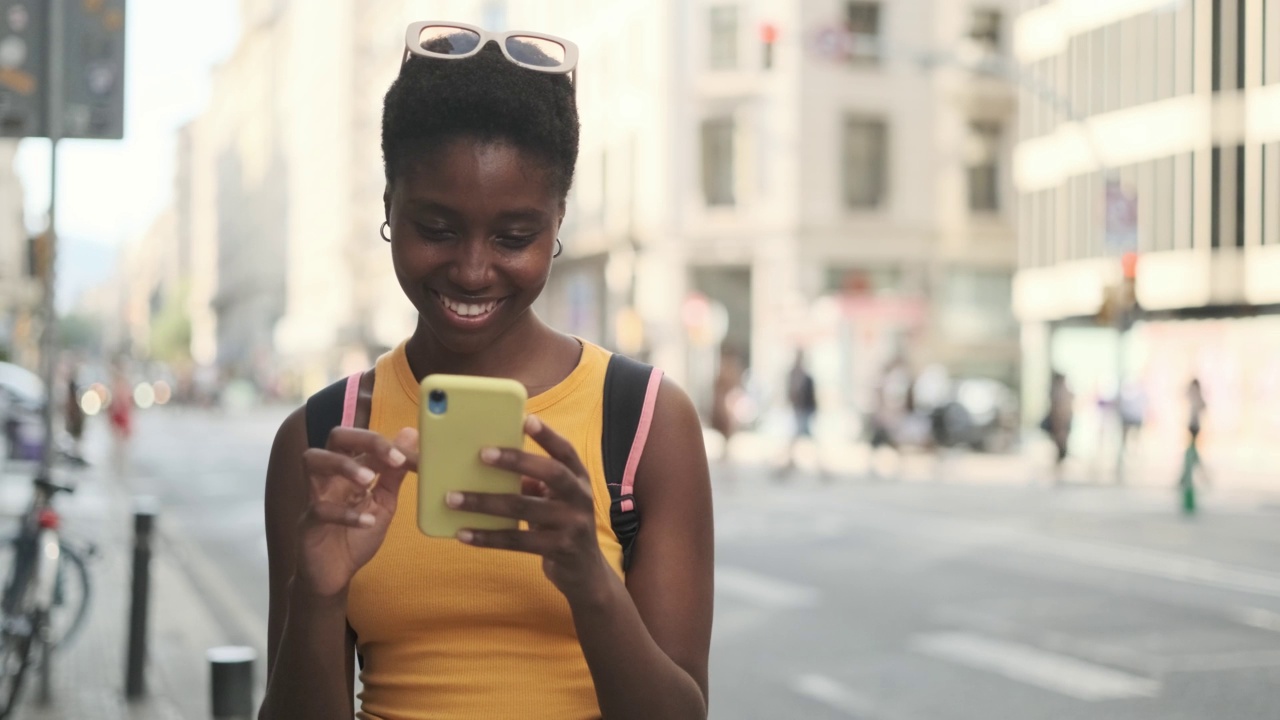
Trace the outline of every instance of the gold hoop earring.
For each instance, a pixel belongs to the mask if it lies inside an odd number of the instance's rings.
[[[563,245],[560,239],[557,236],[556,240],[557,250],[553,255],[553,259],[558,258],[562,254],[563,250]]]
[[[379,233],[383,240],[389,243],[391,239],[389,235],[389,223],[385,221],[381,224],[379,229]]]

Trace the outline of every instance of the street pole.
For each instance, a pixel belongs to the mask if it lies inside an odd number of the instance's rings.
[[[50,147],[50,195],[46,236],[47,240],[42,295],[42,330],[39,353],[46,396],[42,418],[44,440],[37,477],[49,481],[55,452],[54,431],[56,359],[57,351],[55,294],[57,250],[56,217],[58,150],[59,140],[63,131],[62,125],[64,0],[48,0],[48,38],[47,53],[48,83],[46,89],[46,121]]]
[[[50,140],[50,193],[43,273],[42,302],[42,324],[39,355],[45,392],[45,400],[42,414],[43,444],[36,481],[52,482],[52,466],[55,455],[54,419],[55,407],[55,380],[57,372],[57,351],[55,294],[57,250],[56,215],[58,143],[62,133],[63,35],[63,0],[48,0],[48,38],[47,53],[48,83],[46,87],[46,123]],[[51,703],[52,647],[46,643],[40,675],[37,700],[43,705]]]

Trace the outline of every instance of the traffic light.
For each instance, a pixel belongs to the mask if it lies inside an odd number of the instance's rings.
[[[62,137],[96,139],[123,139],[125,12],[125,0],[64,0],[64,35],[63,124]]]
[[[59,138],[121,139],[123,135],[125,20],[125,0],[60,0],[62,19],[59,28],[61,39],[61,117]],[[50,79],[49,55],[51,0],[0,0],[0,137],[48,137],[52,129],[48,118]]]
[[[43,135],[46,131],[45,115],[47,110],[46,82],[47,44],[47,3],[27,0],[0,0],[0,137],[22,137]]]

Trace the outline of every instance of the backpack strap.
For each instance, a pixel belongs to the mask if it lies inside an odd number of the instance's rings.
[[[314,394],[306,401],[305,410],[306,428],[309,448],[324,448],[330,433],[335,427],[356,427],[367,428],[369,423],[375,372],[372,368],[363,372],[353,374],[344,379],[335,382]],[[364,669],[364,659],[357,646],[356,659],[359,669]],[[348,623],[348,629],[355,634]]]
[[[640,517],[633,494],[636,471],[648,437],[658,390],[663,374],[661,370],[618,354],[612,354],[607,367],[603,395],[602,456],[606,481],[611,496],[610,515],[612,528],[622,547],[624,571],[629,566],[635,539],[638,534]]]
[[[313,395],[306,402],[306,424],[309,448],[322,448],[326,445],[329,433],[336,427],[368,427],[375,374],[373,368],[360,373],[355,373],[324,388]]]

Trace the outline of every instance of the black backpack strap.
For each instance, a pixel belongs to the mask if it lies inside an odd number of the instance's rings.
[[[329,434],[335,428],[341,426],[368,427],[375,374],[371,369],[339,380],[317,392],[307,399],[305,406],[306,429],[309,448],[322,448],[326,446]],[[356,657],[358,667],[362,670],[364,666],[364,659],[357,646]]]
[[[662,371],[619,354],[612,354],[607,367],[603,395],[602,456],[606,481],[611,497],[610,513],[612,528],[622,547],[624,571],[629,567],[634,543],[639,531],[640,515],[633,494],[635,474],[648,434]]]
[[[305,409],[308,446],[314,448],[323,448],[332,429],[339,426],[368,428],[375,375],[375,371],[371,369],[361,373],[357,373],[331,384],[308,398]]]
[[[308,446],[312,448],[325,448],[330,431],[342,423],[347,378],[343,378],[312,395],[306,402],[305,411]]]

